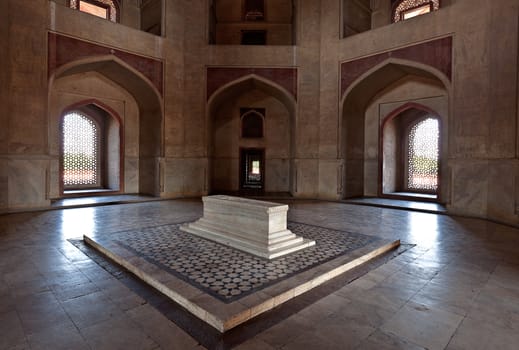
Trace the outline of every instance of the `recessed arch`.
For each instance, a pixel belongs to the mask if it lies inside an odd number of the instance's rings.
[[[245,108],[244,111],[240,111],[241,129],[241,138],[262,138],[264,135],[264,110],[261,110],[253,108]]]
[[[86,58],[68,63],[56,69],[49,79],[49,100],[54,86],[59,79],[78,74],[95,73],[120,87],[134,98],[138,107],[138,121],[139,125],[138,150],[139,183],[138,188],[139,193],[155,195],[160,195],[160,176],[159,161],[163,154],[163,101],[159,92],[153,84],[138,71],[113,55],[105,55]]]
[[[283,103],[291,112],[295,112],[296,101],[294,97],[290,92],[280,85],[272,81],[255,74],[249,74],[226,84],[220,87],[213,93],[209,97],[208,101],[209,111],[223,101],[233,95],[238,94],[245,89],[257,88],[275,97]]]
[[[209,191],[213,190],[212,178],[215,178],[215,161],[214,157],[215,153],[215,125],[214,121],[215,117],[220,111],[221,107],[233,101],[250,92],[259,91],[267,96],[271,97],[286,109],[288,126],[286,127],[288,136],[283,140],[289,152],[283,160],[286,166],[286,174],[282,175],[287,178],[287,185],[286,192],[292,192],[293,184],[293,163],[295,151],[296,102],[294,96],[282,87],[275,83],[269,80],[253,74],[235,80],[219,88],[209,97],[207,107],[207,152],[209,160],[210,168],[208,183]],[[243,143],[242,147],[258,149],[266,149],[266,155],[267,179],[269,175],[268,167],[273,167],[273,161],[269,157],[269,140],[268,131],[272,126],[271,118],[269,118],[269,108],[264,116],[265,126],[265,137],[257,139],[248,139],[238,138],[237,143]],[[239,148],[233,151],[233,162],[237,163],[232,166],[238,169]],[[238,109],[236,113],[239,122],[240,114]],[[235,177],[237,179],[239,174],[236,172]],[[239,188],[233,188],[233,192]],[[269,183],[267,180],[266,189]],[[238,184],[236,179],[235,183]]]
[[[446,97],[447,105],[451,92],[451,83],[447,76],[435,68],[421,63],[401,59],[389,58],[366,72],[352,83],[346,90],[341,100],[340,109],[339,147],[338,152],[343,162],[342,179],[339,187],[344,198],[364,196],[365,192],[365,169],[367,156],[365,147],[366,127],[366,111],[370,103],[376,99],[379,94],[397,85],[408,77],[416,77],[426,79],[433,82],[443,90]],[[448,112],[442,116],[441,131],[442,147],[441,154],[447,154],[447,126]],[[440,200],[446,197],[447,186],[443,186],[439,196]],[[399,105],[405,105],[408,101],[404,97]],[[378,157],[383,156],[378,148]],[[382,181],[379,173],[377,181]],[[406,108],[411,108],[412,104],[408,104]],[[447,171],[442,171],[444,177]]]
[[[379,165],[379,196],[400,198],[410,196],[424,200],[436,200],[441,192],[442,166],[444,155],[440,152],[442,123],[442,118],[439,113],[427,106],[413,102],[409,102],[397,108],[384,118],[380,128]],[[434,144],[425,145],[436,154],[427,159],[432,166],[428,166],[428,186],[410,186],[409,182],[410,168],[410,160],[411,148],[410,144],[414,128],[427,120],[435,120],[437,135],[430,135]]]
[[[124,149],[124,137],[122,120],[119,114],[113,109],[97,99],[87,99],[72,104],[64,108],[60,116],[59,127],[60,143],[59,141],[60,152],[59,183],[60,194],[64,195],[68,194],[73,195],[78,193],[78,190],[88,189],[90,194],[101,190],[105,193],[119,193],[124,192],[124,166],[122,150]],[[82,148],[81,140],[67,140],[65,124],[65,118],[78,115],[92,121],[98,130],[96,137],[96,145],[97,151],[96,158],[96,165],[97,171],[96,178],[96,182],[86,186],[80,183],[76,186],[65,178],[66,173],[65,168],[65,164],[71,160],[66,160],[66,148],[68,143],[73,148]],[[80,142],[74,146],[69,143]]]
[[[73,113],[79,113],[85,115],[94,120],[100,129],[100,161],[101,168],[100,181],[95,188],[114,193],[119,193],[124,192],[124,134],[123,121],[118,112],[98,99],[91,98],[79,101],[65,107],[60,114],[60,120],[59,124],[60,132],[60,138],[64,136],[63,129],[63,121],[66,115]],[[64,161],[63,157],[64,153],[63,144],[60,140],[60,193],[65,194],[64,168]]]

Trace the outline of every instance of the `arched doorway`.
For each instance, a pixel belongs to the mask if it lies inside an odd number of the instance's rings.
[[[418,198],[422,200],[437,200],[440,192],[441,164],[440,151],[441,139],[440,141],[441,119],[437,113],[424,106],[416,104],[407,104],[393,112],[385,119],[381,127],[380,172],[380,180],[379,195],[385,197],[407,197]]]
[[[115,189],[119,193],[138,193],[159,196],[161,191],[160,182],[160,162],[163,152],[163,104],[161,95],[150,81],[139,72],[116,57],[111,55],[94,57],[75,61],[64,65],[57,69],[50,80],[49,97],[49,113],[52,117],[49,127],[50,154],[58,159],[49,188],[49,196],[54,199],[66,195],[62,178],[63,172],[59,171],[62,145],[60,136],[63,115],[74,109],[87,115],[97,115],[98,120],[114,121],[109,116],[119,115],[119,149],[109,143],[106,147],[107,156],[110,160],[115,158],[114,154],[119,153],[119,161],[110,161],[105,168],[104,184],[98,188]],[[104,131],[112,136],[105,140],[114,139],[114,128],[109,128]]]
[[[255,75],[249,75],[223,86],[212,95],[208,102],[208,154],[210,166],[209,193],[239,193],[247,195],[260,195],[266,193],[293,193],[293,172],[295,101],[291,94],[273,82]]]
[[[394,111],[408,110],[411,104],[422,105],[427,109],[437,111],[439,131],[439,159],[447,159],[448,147],[447,143],[450,87],[450,83],[447,77],[436,69],[426,65],[406,60],[390,58],[365,73],[347,88],[342,101],[341,135],[340,152],[344,167],[342,179],[342,198],[382,196],[394,192],[409,192],[404,184],[403,157],[390,159],[389,154],[397,154],[394,152],[384,153],[384,148],[390,147],[382,141],[384,129],[382,125],[388,116]],[[438,182],[442,184],[435,195],[434,201],[443,202],[447,198],[448,186],[446,167],[448,163],[439,161]],[[392,147],[399,147],[405,143],[401,129],[397,141]],[[382,168],[383,163],[387,168],[401,170],[392,173]],[[387,167],[390,162],[400,162],[398,166]],[[388,128],[396,125],[388,124]]]
[[[98,192],[122,192],[124,188],[124,169],[121,154],[122,149],[124,148],[122,135],[121,120],[117,113],[107,106],[98,101],[87,100],[73,105],[67,108],[61,118],[59,127],[60,149],[60,193],[64,195],[83,194],[92,194]]]

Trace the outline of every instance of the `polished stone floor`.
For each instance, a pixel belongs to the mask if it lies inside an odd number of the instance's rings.
[[[258,291],[318,265],[367,245],[377,240],[376,237],[343,231],[339,231],[306,224],[289,222],[287,228],[298,236],[317,241],[316,245],[276,259],[268,260],[188,233],[180,230],[180,224],[162,225],[136,230],[117,232],[108,236],[104,235],[101,241],[108,243],[114,243],[127,249],[156,266],[187,282],[191,285],[227,303],[233,302],[245,296]]]
[[[202,203],[193,199],[126,204],[0,215],[0,349],[193,349],[197,348],[282,349],[516,349],[519,342],[519,230],[486,221],[442,215],[340,203],[312,201],[290,201],[289,220],[329,228],[402,241],[415,246],[349,283],[338,278],[240,327],[220,342],[203,338],[204,328],[194,320],[186,319],[181,312],[119,271],[88,256],[69,241],[89,232],[118,232],[193,220],[202,214]]]

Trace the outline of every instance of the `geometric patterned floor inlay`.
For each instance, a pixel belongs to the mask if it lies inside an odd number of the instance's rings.
[[[299,223],[289,223],[287,228],[297,235],[316,241],[316,245],[308,248],[270,261],[227,246],[192,235],[179,229],[180,224],[158,226],[145,229],[118,233],[112,236],[113,240],[132,251],[137,255],[158,266],[196,287],[227,303],[235,301],[247,295],[320,264],[376,241],[379,238],[355,233],[350,233]]]
[[[271,260],[264,259],[230,247],[210,241],[180,230],[180,224],[171,224],[106,234],[96,233],[83,235],[85,243],[120,265],[206,323],[223,333],[312,289],[331,279],[397,247],[401,242],[361,234],[335,230],[301,223],[289,222],[288,227],[294,234],[316,241],[314,246]]]

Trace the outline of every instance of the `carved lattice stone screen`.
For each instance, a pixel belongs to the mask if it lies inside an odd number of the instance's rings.
[[[69,188],[94,187],[99,185],[99,131],[98,127],[93,120],[82,114],[76,112],[72,112],[64,116],[62,129],[63,155],[63,181],[64,187]]]
[[[110,20],[113,22],[117,22],[117,9],[116,5],[113,0],[70,0],[69,3],[70,8],[77,9],[81,11],[85,12],[101,17],[99,10],[106,9],[107,16],[105,18]]]
[[[398,3],[394,9],[393,18],[393,22],[397,22],[413,17],[430,12],[438,10],[440,7],[440,0],[403,0]]]
[[[439,133],[438,120],[433,118],[428,118],[414,125],[409,132],[408,143],[408,159],[407,186],[409,190],[413,190],[431,192],[437,191],[438,185],[439,142]]]

